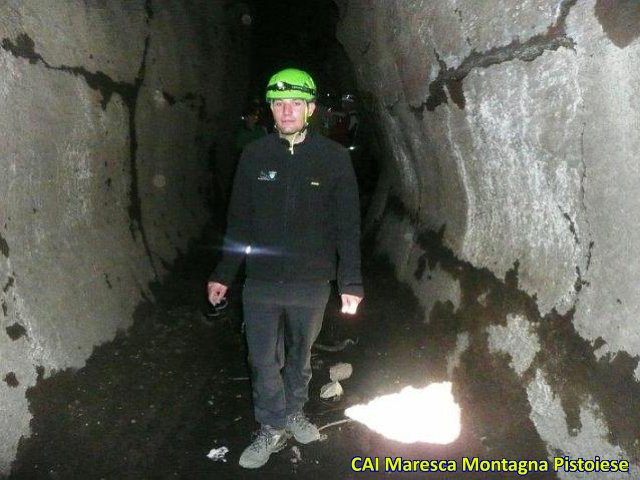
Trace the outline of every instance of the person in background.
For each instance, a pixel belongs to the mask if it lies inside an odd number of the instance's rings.
[[[252,105],[245,109],[242,117],[242,121],[236,133],[235,145],[239,155],[246,145],[254,141],[267,135],[266,129],[261,125],[258,122],[260,115],[259,105]]]
[[[359,124],[358,113],[356,107],[356,99],[354,95],[350,93],[344,93],[341,98],[342,111],[346,114],[347,145],[348,147],[353,146]]]
[[[331,291],[330,282],[336,278],[344,314],[354,315],[364,295],[360,267],[360,224],[358,190],[355,176],[347,150],[335,142],[308,128],[309,119],[315,112],[316,86],[309,73],[290,68],[274,74],[268,82],[266,94],[275,121],[276,131],[247,145],[239,161],[231,197],[222,257],[209,279],[206,293],[211,304],[216,305],[224,299],[241,263],[246,261],[246,276],[243,293],[243,307],[255,417],[261,426],[254,439],[241,454],[238,464],[245,468],[259,468],[265,464],[272,453],[282,450],[291,436],[305,445],[321,438],[318,429],[304,414],[303,408],[308,399],[308,388],[312,373],[310,364],[311,348],[321,329],[325,308]]]

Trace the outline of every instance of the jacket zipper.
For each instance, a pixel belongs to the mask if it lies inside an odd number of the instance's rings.
[[[288,223],[290,207],[290,184],[292,175],[291,174],[291,169],[290,167],[292,163],[290,160],[293,154],[292,152],[291,156],[287,155],[286,157],[285,174],[285,189],[284,228],[284,232],[283,245],[285,245],[285,255],[288,250]],[[285,281],[286,277],[285,273],[287,262],[286,264],[284,256],[281,257],[282,266],[282,270],[281,279]]]

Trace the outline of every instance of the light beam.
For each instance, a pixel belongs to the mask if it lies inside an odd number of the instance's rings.
[[[345,415],[363,424],[387,438],[404,443],[423,442],[437,444],[449,444],[457,439],[461,430],[461,413],[460,408],[453,398],[451,382],[429,384],[426,388],[419,389],[409,386],[404,388],[398,393],[378,397],[365,405],[357,405],[346,409]]]

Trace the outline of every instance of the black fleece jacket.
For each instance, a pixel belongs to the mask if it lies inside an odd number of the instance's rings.
[[[238,164],[229,207],[227,227],[221,260],[208,280],[230,285],[242,261],[246,258],[246,274],[249,279],[283,282],[329,281],[337,278],[339,293],[363,296],[360,262],[360,218],[358,188],[348,152],[337,143],[309,130],[303,142],[294,145],[292,154],[288,143],[274,133],[251,143],[245,148]]]

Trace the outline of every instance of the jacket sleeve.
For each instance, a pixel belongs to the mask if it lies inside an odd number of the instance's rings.
[[[251,211],[251,181],[248,171],[249,158],[245,150],[241,156],[233,183],[232,192],[228,208],[227,227],[223,242],[221,259],[215,269],[209,277],[209,281],[218,282],[229,287],[236,275],[240,266],[246,255],[246,249],[251,243],[250,233]]]
[[[361,225],[358,185],[349,155],[346,150],[341,150],[339,156],[339,165],[336,189],[336,201],[335,210],[337,214],[337,243],[338,265],[337,276],[339,294],[349,294],[364,297],[361,272],[361,256],[360,247]]]

